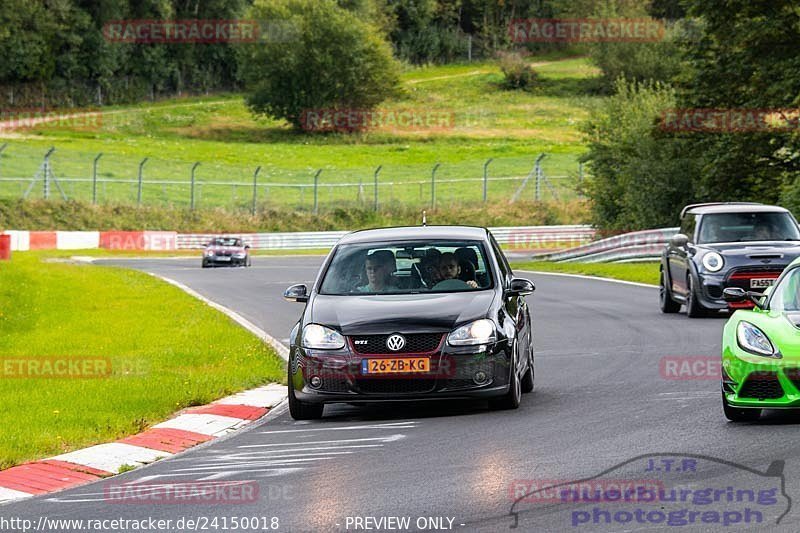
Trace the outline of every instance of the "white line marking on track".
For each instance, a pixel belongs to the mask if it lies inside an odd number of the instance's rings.
[[[372,424],[357,426],[323,427],[312,427],[305,429],[277,430],[273,431],[263,431],[258,433],[265,434],[294,433],[301,432],[326,431],[351,430],[374,429],[398,429],[415,428],[418,423],[414,421],[408,421],[402,422],[380,424]]]
[[[405,435],[401,434],[395,434],[390,436],[382,437],[365,438],[319,441],[295,442],[287,443],[274,443],[266,444],[246,445],[238,446],[238,448],[261,448],[283,446],[292,446],[299,445],[303,446],[317,444],[334,444],[356,442],[367,442],[371,441],[388,442],[393,442],[405,438]]]

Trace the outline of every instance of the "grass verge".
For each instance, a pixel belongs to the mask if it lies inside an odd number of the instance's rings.
[[[543,261],[533,261],[529,262],[516,262],[511,265],[516,270],[525,270],[562,273],[567,273],[609,278],[655,285],[659,283],[659,270],[657,262],[630,263],[559,263]]]
[[[137,432],[168,417],[173,412],[268,382],[283,380],[282,360],[268,347],[220,313],[162,281],[142,273],[118,268],[42,262],[36,254],[15,253],[12,261],[0,263],[0,395],[0,428],[0,468],[116,439]],[[14,377],[29,361],[48,359],[102,360],[110,363],[110,373],[91,378],[54,378],[28,372],[26,377]]]

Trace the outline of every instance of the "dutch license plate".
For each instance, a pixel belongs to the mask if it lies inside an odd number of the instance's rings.
[[[772,278],[753,278],[750,282],[750,288],[764,288],[772,286],[776,280]]]
[[[430,372],[430,359],[426,357],[406,358],[363,359],[361,371],[362,375],[367,374],[407,373]]]

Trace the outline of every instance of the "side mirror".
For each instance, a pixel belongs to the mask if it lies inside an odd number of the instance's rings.
[[[744,289],[737,287],[728,287],[723,290],[723,298],[726,302],[733,303],[743,302],[749,300],[758,307],[762,308],[761,302],[764,295],[762,293],[746,291]]]
[[[250,249],[250,245],[246,245],[244,246],[245,250],[249,250]]]
[[[288,301],[304,303],[308,301],[308,290],[306,285],[300,284],[289,286],[285,291],[283,297]]]
[[[509,287],[506,291],[506,294],[512,296],[523,296],[531,294],[535,291],[535,285],[529,280],[521,278],[515,278],[510,281]]]
[[[681,233],[673,235],[670,239],[670,245],[676,248],[681,248],[685,247],[688,243],[689,239],[687,235]]]

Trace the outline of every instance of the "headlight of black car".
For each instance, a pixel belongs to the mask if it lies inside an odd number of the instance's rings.
[[[344,337],[338,332],[330,328],[317,324],[309,324],[303,329],[302,340],[302,344],[304,348],[319,349],[340,349],[344,347],[345,343]]]
[[[459,327],[454,330],[448,335],[447,342],[452,346],[463,346],[494,343],[497,339],[495,323],[488,319],[480,319]]]

